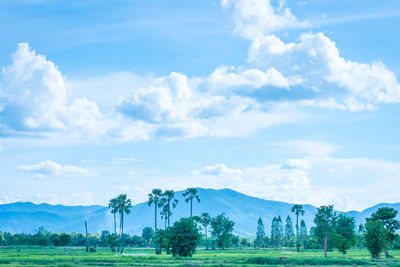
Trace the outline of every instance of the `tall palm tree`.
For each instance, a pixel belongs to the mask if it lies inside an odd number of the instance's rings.
[[[163,207],[162,206],[163,204],[161,200],[162,196],[162,190],[160,189],[154,189],[153,188],[152,193],[148,194],[148,204],[150,207],[153,203],[154,204],[155,210],[154,217],[155,215],[155,224],[154,228],[155,230],[155,234],[157,231],[157,208]]]
[[[131,212],[130,209],[132,207],[131,200],[127,198],[127,195],[125,194],[121,194],[117,197],[118,201],[118,211],[120,214],[120,237],[121,255],[123,252],[123,238],[124,232],[123,234],[124,222],[124,214],[128,214]]]
[[[109,202],[109,205],[108,206],[111,210],[112,215],[113,213],[114,219],[114,231],[115,235],[117,233],[116,230],[116,215],[118,212],[118,199],[116,198],[112,198]]]
[[[211,221],[211,215],[210,217],[209,213],[202,213],[201,216],[201,223],[205,230],[205,238],[206,250],[208,250],[208,246],[207,233],[207,228]]]
[[[175,192],[172,190],[167,190],[163,193],[162,202],[163,202],[167,212],[166,213],[168,224],[168,229],[170,226],[170,217],[172,214],[171,209],[171,204],[173,209],[174,208],[175,208],[178,202],[178,201],[175,197]]]
[[[164,221],[164,229],[168,228],[167,227],[167,221],[169,216],[173,214],[169,211],[168,212],[168,207],[166,204],[162,209],[160,213],[161,217]]]
[[[297,252],[299,252],[299,239],[298,235],[299,229],[299,215],[304,216],[305,210],[304,210],[302,205],[296,204],[292,207],[291,211],[296,215],[296,242]]]
[[[200,200],[197,189],[195,188],[188,188],[184,191],[183,196],[185,197],[185,201],[188,202],[190,201],[190,217],[192,217],[192,208],[193,198],[194,198],[198,201],[196,202],[200,202]]]

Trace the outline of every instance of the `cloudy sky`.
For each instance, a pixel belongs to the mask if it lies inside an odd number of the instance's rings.
[[[97,1],[1,0],[0,8],[0,203],[26,201],[71,204],[106,204],[109,199],[119,193],[128,193],[135,203],[145,200],[148,192],[154,187],[180,189],[190,186],[210,188],[231,188],[250,195],[269,199],[318,205],[333,204],[340,210],[361,210],[376,203],[400,201],[400,38],[397,31],[400,20],[400,3],[396,0],[371,1],[317,0],[192,0],[135,0]]]

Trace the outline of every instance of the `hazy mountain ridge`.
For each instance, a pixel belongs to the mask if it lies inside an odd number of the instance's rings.
[[[36,204],[29,202],[19,202],[0,205],[0,231],[33,233],[41,226],[52,232],[84,232],[84,221],[88,220],[89,232],[98,233],[106,229],[111,231],[113,227],[113,217],[108,208],[104,206],[95,205],[91,206],[74,206],[52,205],[44,203]],[[235,222],[235,233],[245,236],[253,236],[256,230],[258,217],[262,218],[266,227],[266,232],[269,233],[272,217],[280,215],[285,222],[287,215],[291,216],[293,223],[295,223],[295,216],[290,212],[293,204],[284,202],[267,200],[255,197],[248,196],[230,189],[223,189],[219,190],[198,188],[201,203],[192,203],[195,216],[207,212],[214,216],[223,212]],[[145,203],[141,203],[132,207],[132,213],[126,217],[125,227],[127,233],[140,234],[142,229],[147,226],[154,227],[154,207],[150,207]],[[380,207],[392,207],[400,211],[400,203],[391,204],[383,203],[366,209],[362,212],[352,211],[345,213],[356,218],[357,224],[362,222]],[[182,196],[182,190],[175,193],[179,201],[177,208],[173,210],[173,214],[171,218],[171,223],[175,220],[189,215],[189,204],[185,202]],[[304,205],[305,213],[304,219],[308,228],[312,226],[316,207],[309,205]],[[158,218],[158,227],[164,227],[164,221]]]

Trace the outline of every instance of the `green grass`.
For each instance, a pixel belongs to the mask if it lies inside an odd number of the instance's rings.
[[[264,249],[246,249],[208,250],[198,250],[196,254],[191,258],[174,257],[165,254],[159,255],[155,255],[153,250],[149,249],[142,249],[126,248],[124,257],[112,252],[105,248],[100,248],[96,253],[86,253],[84,248],[75,248],[69,247],[65,248],[21,247],[0,247],[0,266],[62,266],[66,267],[73,266],[188,266],[275,266],[383,266],[400,267],[400,250],[392,250],[393,259],[387,259],[371,260],[370,256],[367,250],[351,250],[345,255],[338,252],[330,252],[327,259],[323,258],[323,252],[318,250],[310,250],[298,253],[293,250],[284,249],[280,250]]]

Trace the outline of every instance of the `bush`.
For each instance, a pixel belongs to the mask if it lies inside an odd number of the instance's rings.
[[[200,238],[200,234],[196,225],[191,218],[184,218],[174,223],[173,227],[171,227],[170,232],[170,243],[172,251],[173,257],[178,255],[183,257],[192,256],[199,242]]]

